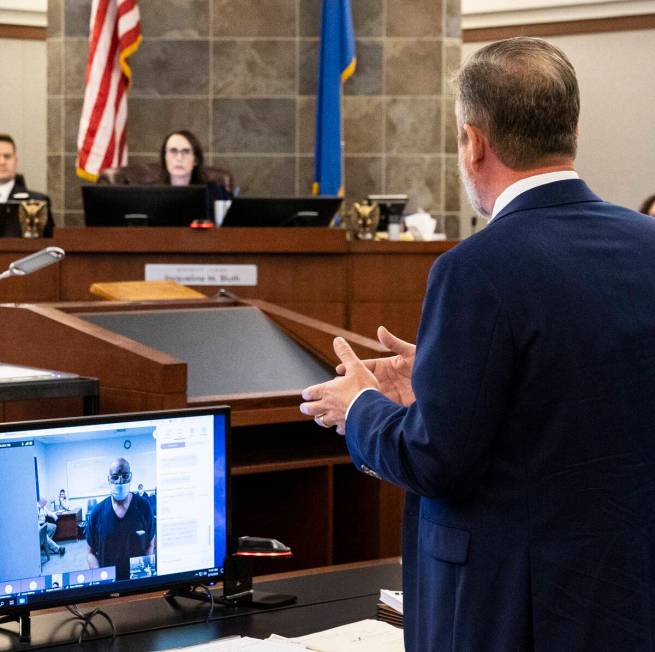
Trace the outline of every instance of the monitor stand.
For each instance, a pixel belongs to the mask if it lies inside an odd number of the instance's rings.
[[[15,615],[11,615],[0,617],[0,625],[5,623],[18,622],[19,628],[18,636],[21,643],[29,643],[31,640],[31,619],[29,610]],[[16,632],[8,632],[14,634]]]

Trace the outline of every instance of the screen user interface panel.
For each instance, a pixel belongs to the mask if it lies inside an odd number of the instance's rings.
[[[227,408],[211,409],[68,420],[4,426],[0,430],[0,464],[5,477],[5,489],[0,494],[0,509],[4,515],[0,533],[0,611],[43,606],[106,595],[196,583],[211,583],[222,578],[229,533],[228,483],[229,479],[229,413]]]

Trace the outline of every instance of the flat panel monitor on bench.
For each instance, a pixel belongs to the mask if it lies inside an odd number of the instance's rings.
[[[131,185],[100,185],[82,185],[82,193],[86,226],[116,227],[121,226],[188,226],[195,220],[204,220],[207,215],[208,200],[206,186],[202,185],[176,186],[158,185],[135,186]]]
[[[4,487],[0,495],[0,508],[3,518],[0,533],[0,616],[129,593],[212,584],[224,578],[224,561],[230,545],[230,518],[229,407],[207,408],[4,424],[0,425],[0,466],[3,470]],[[58,536],[58,522],[71,513],[78,514],[77,531]],[[66,492],[66,511],[58,511],[51,501],[58,498],[62,489]]]
[[[342,202],[342,198],[330,196],[313,196],[309,197],[234,197],[223,221],[221,226],[248,227],[275,227],[279,226],[296,227],[327,227],[337,212]]]

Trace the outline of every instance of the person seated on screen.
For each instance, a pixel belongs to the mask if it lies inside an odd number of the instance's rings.
[[[65,489],[61,489],[57,500],[55,506],[57,512],[62,512],[71,511],[71,507],[70,503],[67,498]]]
[[[7,134],[0,134],[0,203],[6,203],[10,200],[17,201],[31,199],[43,200],[47,202],[48,210],[48,220],[43,233],[44,237],[52,237],[54,225],[50,207],[50,200],[47,195],[27,189],[22,175],[17,174],[18,162],[16,145],[12,137]],[[20,237],[22,233],[18,232],[9,235]]]
[[[154,554],[155,546],[155,529],[153,516],[148,500],[130,491],[132,476],[129,462],[123,458],[118,458],[110,465],[107,479],[111,494],[94,508],[88,520],[86,535],[87,545],[87,559],[89,568],[115,567],[117,580],[129,579],[130,573],[129,564],[130,558]]]
[[[58,518],[57,514],[56,514],[47,508],[47,502],[46,498],[42,497],[37,500],[37,512],[39,528],[46,527],[46,540],[49,551],[62,556],[65,554],[65,547],[57,544],[53,539],[57,527],[56,522]]]
[[[209,181],[204,169],[204,157],[202,147],[196,136],[188,130],[180,130],[168,134],[161,145],[160,158],[164,183],[177,186],[192,185],[206,185],[208,192],[207,218],[212,219],[214,202],[218,200],[227,200],[232,198],[232,194],[227,191],[225,187]]]
[[[148,494],[144,489],[144,485],[140,482],[137,487],[137,494],[142,497],[148,499]]]
[[[653,217],[655,217],[655,195],[652,195],[645,199],[641,206],[639,210],[640,213]]]

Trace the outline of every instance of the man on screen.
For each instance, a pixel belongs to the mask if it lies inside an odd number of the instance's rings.
[[[132,477],[129,462],[123,458],[117,458],[110,466],[108,476],[110,496],[97,505],[89,518],[86,537],[88,546],[87,559],[90,568],[115,567],[117,580],[130,579],[130,558],[154,554],[155,546],[155,526],[151,508],[148,501],[140,496],[130,492],[130,484]]]

